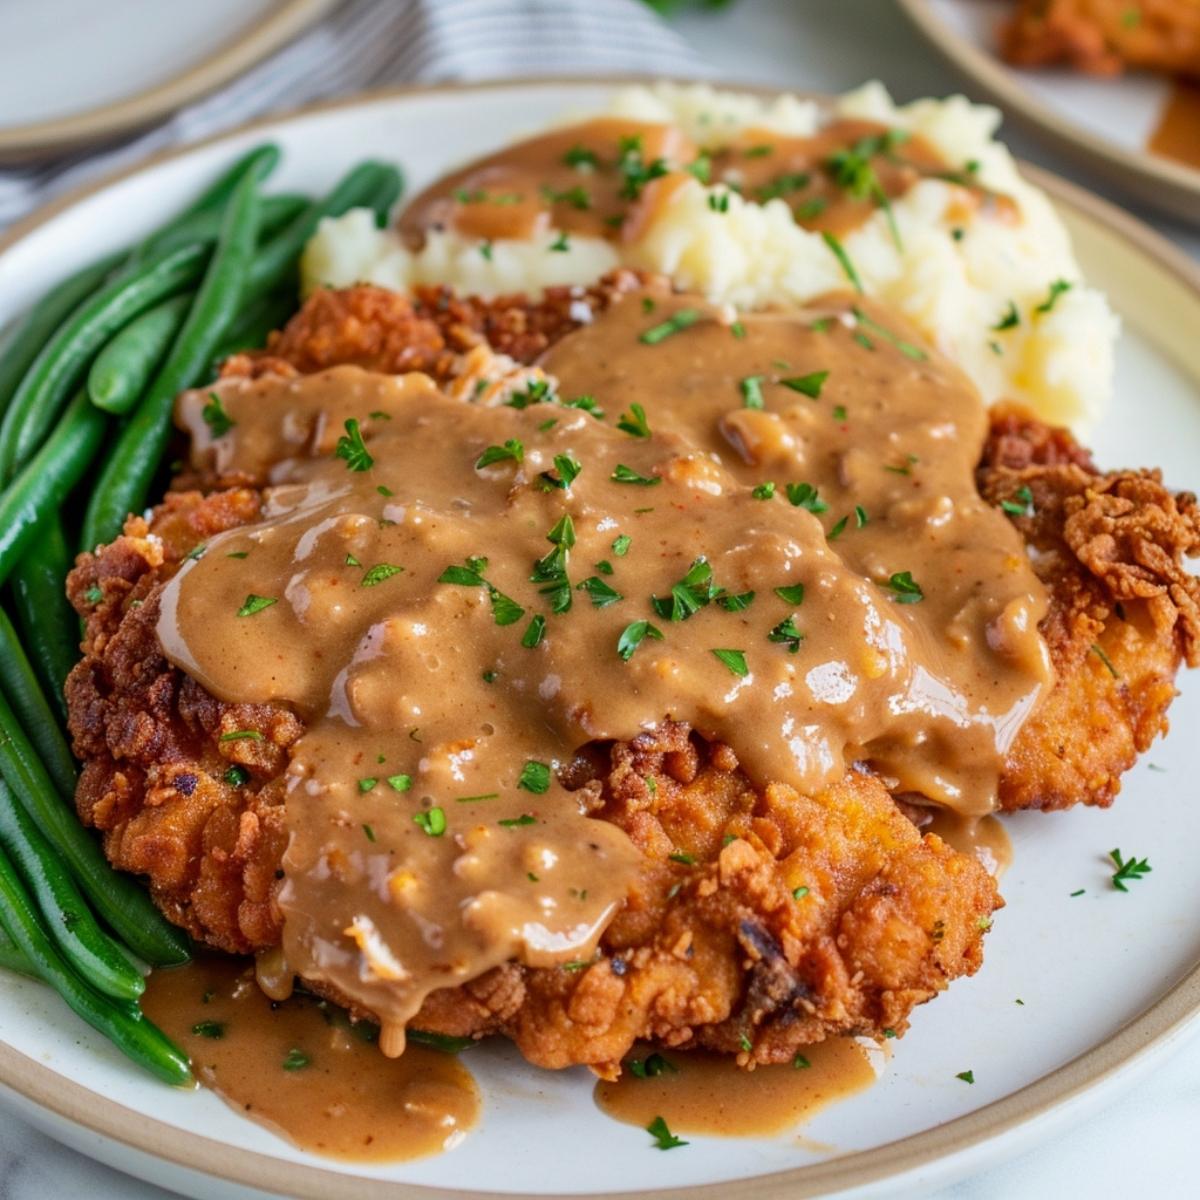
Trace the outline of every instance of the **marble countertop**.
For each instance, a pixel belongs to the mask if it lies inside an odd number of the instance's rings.
[[[1200,1037],[1194,1037],[1148,1077],[1134,1082],[1119,1099],[1077,1126],[1055,1133],[1053,1140],[949,1188],[917,1191],[925,1200],[1054,1200],[1084,1194],[1095,1200],[1129,1196],[1131,1189],[1151,1197],[1180,1197],[1197,1193],[1191,1154],[1200,1119]],[[838,92],[873,77],[883,78],[899,100],[960,89],[972,94],[887,0],[743,0],[718,13],[684,13],[676,26],[727,78]],[[101,1166],[55,1142],[7,1115],[0,1122],[0,1200],[45,1200],[86,1195],[90,1200],[164,1200],[170,1193]],[[1200,261],[1200,233],[1134,205],[1097,178],[1071,166],[1021,130],[1006,130],[1005,137],[1019,155],[1047,167],[1127,207]],[[885,1186],[873,1194],[890,1194]]]

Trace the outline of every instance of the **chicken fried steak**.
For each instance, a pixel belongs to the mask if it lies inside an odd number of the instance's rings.
[[[1179,564],[1200,546],[1195,498],[1170,495],[1155,473],[1100,474],[1069,437],[1010,412],[987,419],[963,379],[885,314],[840,297],[801,318],[747,318],[741,338],[701,303],[624,272],[586,293],[484,303],[429,289],[410,300],[372,287],[317,293],[262,354],[230,360],[214,393],[182,398],[179,413],[193,440],[185,486],[75,568],[70,596],[87,623],[84,658],[69,680],[72,731],[84,766],[77,803],[117,866],[146,876],[162,910],[202,941],[238,954],[284,948],[289,970],[384,1023],[384,1048],[402,1047],[404,1025],[462,1036],[505,1032],[539,1065],[586,1063],[610,1075],[636,1038],[705,1046],[772,1063],[829,1034],[903,1031],[912,1008],[978,966],[997,892],[980,864],[913,826],[892,796],[963,811],[1111,802],[1121,773],[1164,725],[1178,663],[1196,660],[1197,583]],[[943,442],[947,394],[962,411],[958,437]]]

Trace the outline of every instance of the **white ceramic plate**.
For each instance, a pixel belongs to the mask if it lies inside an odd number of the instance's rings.
[[[641,1130],[604,1118],[593,1106],[588,1072],[537,1072],[502,1043],[472,1049],[467,1060],[486,1094],[482,1124],[455,1151],[427,1161],[367,1168],[314,1159],[233,1113],[213,1094],[175,1092],[139,1074],[39,985],[0,975],[0,1096],[47,1131],[94,1157],[179,1191],[208,1197],[277,1193],[328,1200],[498,1192],[546,1195],[649,1192],[712,1197],[829,1195],[889,1180],[930,1183],[975,1169],[1099,1101],[1200,1021],[1200,874],[1194,867],[1200,827],[1191,756],[1200,722],[1200,679],[1186,679],[1171,718],[1176,729],[1129,777],[1115,810],[1024,815],[1008,822],[1016,853],[982,972],[918,1011],[875,1088],[820,1114],[796,1136],[741,1141],[691,1137],[687,1149],[662,1155]],[[152,228],[241,150],[269,135],[287,152],[275,187],[322,189],[353,160],[370,155],[395,158],[405,166],[413,192],[454,163],[570,109],[600,104],[609,84],[544,82],[383,95],[267,123],[172,157],[37,217],[0,244],[0,323],[75,265]],[[1093,439],[1101,463],[1160,464],[1174,486],[1198,483],[1200,446],[1200,274],[1160,239],[1107,205],[1049,177],[1034,175],[1054,192],[1090,280],[1107,290],[1127,322],[1118,357],[1118,402]],[[1109,887],[1108,851],[1115,846],[1151,859],[1153,874],[1123,895]],[[808,1148],[818,1141],[835,1149],[822,1155]],[[974,1087],[954,1077],[970,1068]]]
[[[997,54],[996,28],[1013,10],[1013,0],[899,0],[914,24],[942,53],[1012,115],[1038,128],[1066,153],[1102,172],[1141,200],[1195,223],[1200,223],[1200,169],[1151,153],[1145,148],[1168,98],[1170,83],[1166,78],[1141,72],[1110,79],[1090,77],[1067,69],[1019,69],[1006,65]]]
[[[158,0],[110,0],[100,5],[88,0],[41,0],[4,5],[4,37],[0,41],[0,161],[16,160],[61,151],[145,125],[223,84],[273,52],[330,9],[334,0],[206,0],[200,4],[165,4]]]

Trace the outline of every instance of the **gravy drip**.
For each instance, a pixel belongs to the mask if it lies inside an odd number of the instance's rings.
[[[1148,141],[1148,148],[1155,153],[1200,168],[1200,84],[1183,80],[1174,80],[1159,120]]]
[[[616,1081],[599,1081],[593,1091],[598,1108],[614,1119],[644,1128],[660,1115],[673,1133],[736,1137],[770,1136],[789,1131],[827,1106],[856,1094],[875,1082],[876,1074],[865,1050],[851,1038],[836,1037],[806,1048],[794,1064],[761,1066],[749,1071],[737,1067],[730,1057],[698,1051],[665,1050],[658,1054],[661,1073],[642,1078],[626,1069]]]
[[[587,816],[590,789],[570,794],[554,776],[585,743],[628,738],[671,717],[731,746],[755,782],[781,781],[813,794],[865,760],[894,786],[968,813],[991,808],[1002,757],[1050,677],[1037,625],[1046,601],[1010,522],[979,500],[972,478],[987,423],[981,400],[957,369],[901,340],[912,335],[881,310],[838,296],[813,312],[745,316],[739,338],[713,307],[662,289],[627,298],[555,346],[544,361],[565,399],[592,392],[607,419],[521,391],[510,404],[452,400],[423,375],[383,376],[347,366],[296,379],[229,379],[180,399],[177,417],[192,436],[194,466],[269,481],[261,522],[216,536],[164,586],[158,633],[167,656],[222,700],[290,705],[307,724],[287,766],[284,955],[290,970],[326,984],[381,1019],[385,1053],[403,1049],[403,1028],[431,990],[459,984],[510,958],[536,967],[587,961],[634,879],[641,855],[618,826]],[[370,465],[357,471],[335,453],[346,420],[358,420]],[[816,485],[823,513],[788,503],[785,483]],[[233,425],[216,438],[202,416],[214,393]],[[487,448],[520,442],[524,457],[474,466]],[[925,598],[912,604],[888,580],[909,571]],[[817,399],[784,383],[828,370]],[[758,375],[763,408],[743,406],[743,380]],[[688,313],[694,322],[666,336],[640,336]],[[754,592],[747,608],[719,603]],[[773,499],[754,489],[775,480]]]
[[[340,1009],[303,994],[275,1004],[256,985],[253,968],[245,960],[203,955],[184,967],[153,971],[142,999],[143,1011],[189,1052],[196,1077],[238,1111],[311,1153],[348,1160],[384,1162],[434,1155],[457,1144],[478,1119],[481,1098],[469,1073],[454,1056],[415,1045],[400,1061],[385,1059],[370,1037],[375,1027],[362,1023],[353,1027]]]
[[[504,148],[440,179],[412,200],[398,223],[409,244],[419,246],[429,230],[452,229],[468,238],[526,240],[555,229],[578,235],[625,241],[636,240],[670,202],[675,189],[693,175],[706,183],[727,183],[752,201],[783,200],[803,226],[845,235],[869,218],[883,203],[901,196],[924,177],[938,177],[960,185],[968,208],[982,205],[1007,220],[1017,212],[1009,199],[983,191],[967,169],[955,170],[919,135],[905,137],[874,121],[835,120],[810,137],[789,137],[762,130],[744,130],[726,146],[705,155],[675,126],[604,117],[546,132]]]

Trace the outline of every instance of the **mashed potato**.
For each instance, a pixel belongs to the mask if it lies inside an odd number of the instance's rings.
[[[1015,397],[1048,421],[1080,426],[1098,418],[1110,393],[1117,322],[1102,294],[1084,285],[1065,230],[1045,195],[1022,180],[1007,149],[993,138],[1000,113],[958,97],[897,106],[877,82],[837,99],[835,115],[873,120],[922,136],[952,165],[971,163],[974,176],[985,187],[1013,198],[1021,218],[1014,225],[965,210],[959,188],[942,179],[924,178],[891,204],[900,244],[881,209],[842,240],[866,292],[906,314],[941,350],[967,370],[987,400]],[[370,282],[400,289],[420,282],[442,282],[485,295],[589,282],[619,264],[667,273],[679,287],[742,308],[797,304],[847,284],[843,269],[820,234],[798,226],[784,200],[754,202],[719,184],[710,188],[690,178],[635,241],[615,245],[598,238],[572,237],[568,252],[548,253],[556,231],[534,241],[496,240],[485,257],[478,241],[452,232],[432,232],[420,253],[409,252],[393,232],[378,230],[363,210],[323,223],[303,258],[305,287]],[[699,85],[661,85],[617,90],[608,111],[615,115],[679,125],[701,148],[714,149],[745,128],[801,136],[815,132],[823,118],[818,104],[787,96],[768,101]],[[727,196],[716,209],[708,201],[713,192]]]

